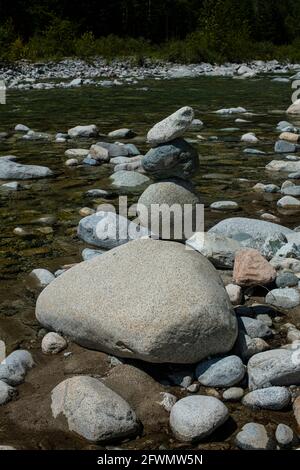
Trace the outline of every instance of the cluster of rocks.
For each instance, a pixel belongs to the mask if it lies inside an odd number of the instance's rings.
[[[287,82],[294,77],[282,77],[281,74],[286,74],[300,69],[298,64],[281,64],[275,60],[266,62],[258,61],[242,64],[225,64],[220,66],[206,63],[200,64],[185,65],[146,61],[143,66],[135,66],[129,61],[113,61],[109,64],[101,58],[96,58],[91,62],[75,59],[68,59],[57,62],[39,63],[33,64],[24,60],[17,63],[13,66],[1,66],[1,75],[9,88],[23,90],[47,90],[55,88],[76,88],[82,86],[92,86],[110,87],[122,85],[138,85],[140,81],[149,78],[161,79],[192,78],[203,76],[231,77],[238,79],[250,79],[266,73],[279,74],[272,80],[280,82]]]

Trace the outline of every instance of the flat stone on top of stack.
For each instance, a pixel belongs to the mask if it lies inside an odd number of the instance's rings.
[[[199,164],[197,151],[189,144],[185,140],[181,138],[186,130],[191,126],[194,118],[194,113],[192,108],[188,107],[183,107],[157,124],[148,132],[147,139],[152,148],[142,159],[142,165],[146,172],[156,179],[162,179],[175,177],[187,179],[194,174]]]

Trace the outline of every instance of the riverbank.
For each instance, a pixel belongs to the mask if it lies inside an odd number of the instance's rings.
[[[281,63],[276,60],[268,61],[255,61],[247,63],[227,63],[220,65],[205,63],[185,65],[160,61],[145,61],[143,66],[133,65],[130,60],[117,60],[108,62],[100,57],[92,61],[86,61],[78,59],[67,59],[59,61],[32,63],[28,61],[19,61],[11,65],[0,65],[0,79],[4,80],[8,89],[28,90],[32,89],[73,88],[84,86],[90,86],[111,87],[125,85],[136,85],[144,80],[151,79],[162,80],[182,78],[217,77],[224,77],[236,79],[243,79],[258,78],[263,75],[268,74],[274,75],[274,80],[290,82],[291,77],[288,75],[300,71],[300,63]]]

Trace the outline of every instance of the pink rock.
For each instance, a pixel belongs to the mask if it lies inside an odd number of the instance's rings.
[[[245,249],[237,252],[235,258],[233,277],[235,283],[241,286],[247,286],[266,285],[270,283],[275,280],[276,276],[276,271],[274,267],[262,256],[258,250],[252,249]]]

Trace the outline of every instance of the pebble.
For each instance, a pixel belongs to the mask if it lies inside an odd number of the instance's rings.
[[[197,365],[196,370],[196,376],[199,382],[203,385],[211,387],[230,387],[240,382],[243,378],[245,374],[245,367],[239,357],[233,355],[228,357],[220,358],[216,358],[203,361]]]
[[[98,129],[96,125],[88,125],[82,126],[80,125],[75,127],[68,130],[68,134],[70,138],[85,138],[96,137],[98,134]]]
[[[212,397],[198,395],[196,396],[189,396],[177,401],[171,410],[170,419],[170,426],[172,431],[177,439],[184,442],[193,442],[201,440],[205,438],[211,434],[224,423],[228,419],[229,415],[228,409],[221,401],[216,398]]]
[[[17,132],[21,132],[26,133],[30,131],[30,128],[25,125],[21,124],[17,124],[14,129]]]
[[[300,396],[298,396],[295,400],[293,404],[293,409],[294,415],[299,429],[300,427]]]
[[[21,189],[20,183],[16,182],[8,182],[10,183],[5,183],[1,185],[1,188],[5,188],[4,189],[17,191],[17,190]]]
[[[281,308],[286,309],[290,309],[295,307],[300,304],[300,296],[299,291],[294,288],[285,287],[287,288],[274,289],[270,291],[267,295],[265,299],[266,303]]]
[[[85,157],[89,154],[89,150],[87,149],[76,148],[72,149],[69,149],[65,151],[65,155],[68,157],[78,159],[76,158],[83,158]]]
[[[65,339],[60,335],[57,333],[53,332],[49,332],[43,337],[42,342],[42,349],[43,353],[48,354],[57,354],[63,350],[67,347],[67,343]]]
[[[294,433],[292,429],[288,426],[284,424],[280,423],[277,427],[276,429],[275,436],[278,443],[280,445],[283,447],[287,447],[292,445],[294,443],[295,439]]]
[[[248,317],[240,317],[239,320],[239,328],[246,332],[247,335],[251,338],[266,338],[272,336],[272,331],[266,324],[266,323],[259,320]]]
[[[241,141],[246,142],[253,143],[257,143],[259,140],[254,133],[250,132],[252,133],[248,133],[244,134],[241,138]]]
[[[86,248],[82,251],[81,255],[84,261],[85,261],[89,260],[95,257],[103,254],[103,251],[99,250],[89,249],[90,248]]]
[[[280,410],[285,408],[289,405],[291,400],[291,396],[289,390],[284,387],[275,386],[262,389],[255,390],[245,395],[242,401],[243,405],[247,406],[255,410],[258,409],[276,410]]]
[[[266,429],[263,425],[256,423],[248,423],[243,426],[241,431],[237,434],[236,439],[236,443],[239,448],[245,450],[275,450],[275,444],[271,438],[269,437]]]
[[[170,412],[172,408],[175,404],[177,401],[177,397],[170,393],[165,392],[161,392],[160,395],[162,396],[162,400],[160,403],[167,412]]]
[[[46,269],[41,269],[34,269],[30,274],[30,276],[36,277],[35,278],[41,287],[44,287],[51,283],[55,278],[55,277],[51,272]]]
[[[81,217],[86,217],[92,215],[96,212],[94,209],[88,207],[84,207],[79,210],[79,215],[83,216]]]
[[[226,286],[226,290],[229,296],[230,300],[233,305],[239,305],[242,303],[243,297],[243,293],[241,287],[237,285],[233,284],[229,284]]]
[[[261,338],[251,338],[241,330],[238,335],[238,339],[236,344],[238,351],[238,355],[246,362],[253,356],[261,352],[268,350],[269,346],[267,342]]]
[[[75,166],[77,166],[79,163],[78,159],[74,158],[71,158],[65,161],[65,165],[70,167]]]
[[[231,387],[223,392],[223,399],[226,401],[231,401],[233,402],[240,401],[244,395],[244,391],[242,388],[238,387]]]
[[[5,404],[12,400],[17,394],[17,390],[9,385],[5,382],[1,380],[0,381],[0,406]]]
[[[120,129],[110,132],[108,135],[108,137],[112,139],[128,139],[132,138],[136,135],[132,130],[127,128],[122,128],[124,129]]]
[[[290,349],[274,349],[259,353],[250,358],[247,368],[248,369],[249,387],[250,390],[280,385],[288,386],[300,383],[300,363],[297,351]]]
[[[278,273],[276,280],[276,285],[278,288],[293,287],[298,286],[299,280],[299,279],[294,273],[290,272],[281,272],[283,273]]]
[[[277,202],[277,206],[281,208],[299,208],[300,206],[300,201],[298,201],[295,197],[291,196],[284,196]]]
[[[237,203],[232,201],[217,201],[219,202],[215,202],[210,205],[210,208],[214,210],[219,210],[224,211],[229,210],[237,210],[239,207]]]
[[[8,356],[5,359],[0,365],[0,380],[1,380],[12,386],[18,385],[24,381],[27,371],[33,367],[34,363],[32,356],[28,351],[24,350],[16,350]]]

